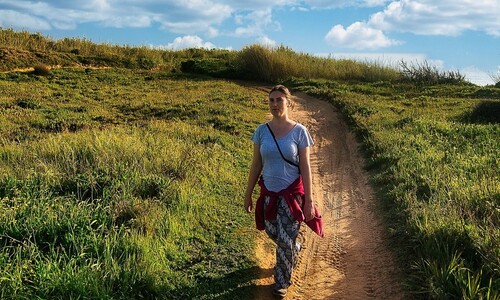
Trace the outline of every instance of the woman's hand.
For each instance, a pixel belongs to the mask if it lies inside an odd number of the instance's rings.
[[[252,198],[251,196],[245,196],[244,206],[245,210],[247,213],[251,213],[253,209],[253,205]]]
[[[306,222],[311,220],[314,219],[315,215],[315,211],[314,207],[313,202],[312,200],[306,200],[304,204],[303,215],[304,213],[305,220]]]

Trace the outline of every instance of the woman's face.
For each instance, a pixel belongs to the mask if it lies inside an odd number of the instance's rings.
[[[269,104],[270,110],[273,116],[279,117],[283,116],[287,114],[288,104],[289,104],[285,94],[279,91],[273,91],[269,96]]]

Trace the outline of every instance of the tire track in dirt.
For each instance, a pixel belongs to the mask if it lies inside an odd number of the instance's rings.
[[[399,282],[400,276],[392,254],[388,247],[380,217],[376,213],[374,193],[369,183],[368,173],[363,169],[363,159],[359,153],[358,144],[338,111],[328,103],[301,93],[295,93],[297,101],[295,110],[290,114],[291,118],[305,125],[310,131],[315,142],[311,154],[311,160],[313,176],[313,197],[323,215],[325,238],[320,238],[303,225],[299,237],[303,244],[298,263],[293,275],[293,282],[285,299],[404,299],[403,292]],[[257,282],[257,299],[273,299],[271,293],[273,281],[274,245],[268,242],[263,232],[257,250],[257,255],[263,274]]]

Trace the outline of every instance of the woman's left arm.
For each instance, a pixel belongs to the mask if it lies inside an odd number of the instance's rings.
[[[310,163],[310,147],[299,148],[299,161],[300,171],[302,178],[304,189],[304,193],[305,195],[303,211],[305,217],[305,221],[308,221],[314,218],[315,214],[312,196],[312,175]]]

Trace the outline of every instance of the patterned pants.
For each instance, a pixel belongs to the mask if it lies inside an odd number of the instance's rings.
[[[276,252],[276,265],[274,269],[275,289],[279,289],[288,288],[291,284],[291,278],[293,269],[296,264],[301,245],[296,240],[299,233],[300,223],[293,218],[286,202],[281,196],[278,200],[277,216],[276,220],[265,220],[265,230],[267,234],[277,245]],[[267,208],[270,198],[266,196],[265,201],[264,210]],[[296,200],[300,201],[300,197]]]

